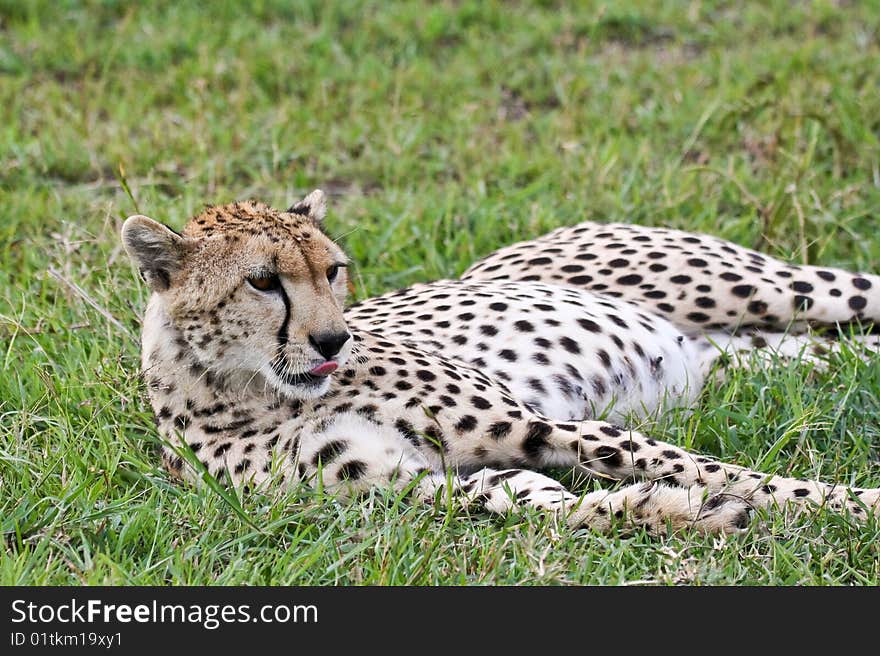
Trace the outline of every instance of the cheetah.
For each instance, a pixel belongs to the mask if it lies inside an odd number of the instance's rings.
[[[607,245],[582,235],[602,228],[586,226],[571,239],[564,231],[490,255],[460,279],[417,285],[345,308],[349,258],[323,229],[327,203],[318,189],[283,212],[253,200],[211,207],[191,219],[180,233],[141,214],[127,218],[121,231],[124,246],[151,292],[142,324],[142,372],[162,440],[164,465],[172,474],[196,485],[207,475],[245,490],[308,483],[350,498],[380,485],[428,502],[441,496],[497,514],[529,507],[556,514],[573,527],[605,531],[618,527],[660,535],[689,528],[709,533],[735,533],[748,528],[752,508],[787,505],[806,510],[824,505],[862,519],[880,507],[880,490],[851,488],[758,472],[689,452],[621,425],[628,413],[693,403],[712,362],[724,350],[702,333],[742,323],[741,304],[763,303],[760,326],[774,328],[804,311],[806,318],[832,322],[874,317],[876,277],[790,267],[761,256],[760,267],[749,252],[710,238],[664,231],[624,233],[624,228],[608,228]],[[568,468],[627,484],[577,495],[543,472],[549,468]],[[770,271],[789,271],[793,282],[812,284],[854,311],[846,314],[817,294],[783,312],[785,290]],[[605,289],[577,287],[593,283],[573,275],[592,253],[618,275],[605,277]],[[714,273],[722,267],[755,288],[747,297],[722,298]],[[692,276],[696,291],[648,275],[662,250],[671,275]],[[658,312],[644,292],[656,289],[672,294],[678,305]],[[735,251],[711,263],[699,244]],[[715,284],[711,309],[699,303],[703,283]],[[853,286],[866,304],[854,308],[855,293],[831,294],[845,282]],[[683,268],[675,262],[683,256],[708,262]],[[619,280],[627,275],[642,278],[636,285]]]

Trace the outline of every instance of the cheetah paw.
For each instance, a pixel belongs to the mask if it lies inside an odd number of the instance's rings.
[[[574,526],[583,526],[605,531],[609,530],[617,523],[643,528],[653,534],[665,534],[669,528],[674,531],[693,529],[712,534],[730,534],[742,532],[748,527],[752,508],[746,501],[732,495],[708,493],[704,487],[696,486],[689,488],[670,486],[658,483],[644,483],[628,486],[613,492],[598,491],[587,495],[569,517],[569,523]]]

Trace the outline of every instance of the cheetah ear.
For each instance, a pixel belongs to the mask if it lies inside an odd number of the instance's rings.
[[[186,249],[186,239],[168,227],[143,215],[133,215],[124,222],[121,233],[123,243],[127,253],[140,270],[142,276],[154,291],[164,291],[169,288],[173,275],[182,268]]]
[[[319,189],[316,189],[288,209],[288,213],[298,214],[307,217],[317,224],[321,224],[326,214],[326,198],[324,192]]]

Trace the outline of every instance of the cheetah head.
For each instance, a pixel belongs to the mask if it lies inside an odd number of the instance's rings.
[[[176,332],[177,356],[195,360],[203,369],[235,386],[261,380],[285,396],[296,398],[315,398],[328,391],[331,374],[351,356],[352,342],[342,312],[347,289],[347,260],[341,248],[323,233],[320,226],[326,211],[324,194],[318,189],[283,213],[253,201],[209,208],[189,221],[181,234],[143,215],[129,216],[122,228],[123,245],[153,292],[147,318],[156,315]],[[145,337],[151,328],[145,321]]]

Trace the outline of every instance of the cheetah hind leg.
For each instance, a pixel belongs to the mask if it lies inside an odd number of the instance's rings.
[[[851,334],[843,328],[838,331],[833,329],[823,332],[810,331],[796,334],[755,329],[733,335],[722,332],[712,332],[693,338],[699,354],[701,373],[707,377],[720,359],[726,368],[749,369],[764,369],[774,365],[780,360],[795,360],[810,364],[819,369],[824,369],[829,365],[829,355],[850,351],[866,362],[874,360],[880,353],[880,334]]]
[[[736,496],[709,493],[706,488],[698,485],[687,488],[656,483],[644,483],[628,485],[616,490],[598,490],[579,497],[571,493],[559,482],[534,471],[518,469],[495,470],[487,468],[466,476],[447,477],[442,474],[431,474],[420,483],[416,494],[421,501],[428,501],[452,492],[453,498],[466,507],[478,507],[491,513],[504,514],[530,507],[557,514],[573,528],[586,528],[605,533],[617,528],[626,530],[641,528],[654,535],[664,535],[669,530],[675,531],[693,529],[706,533],[728,534],[742,531],[749,525],[750,505]]]

